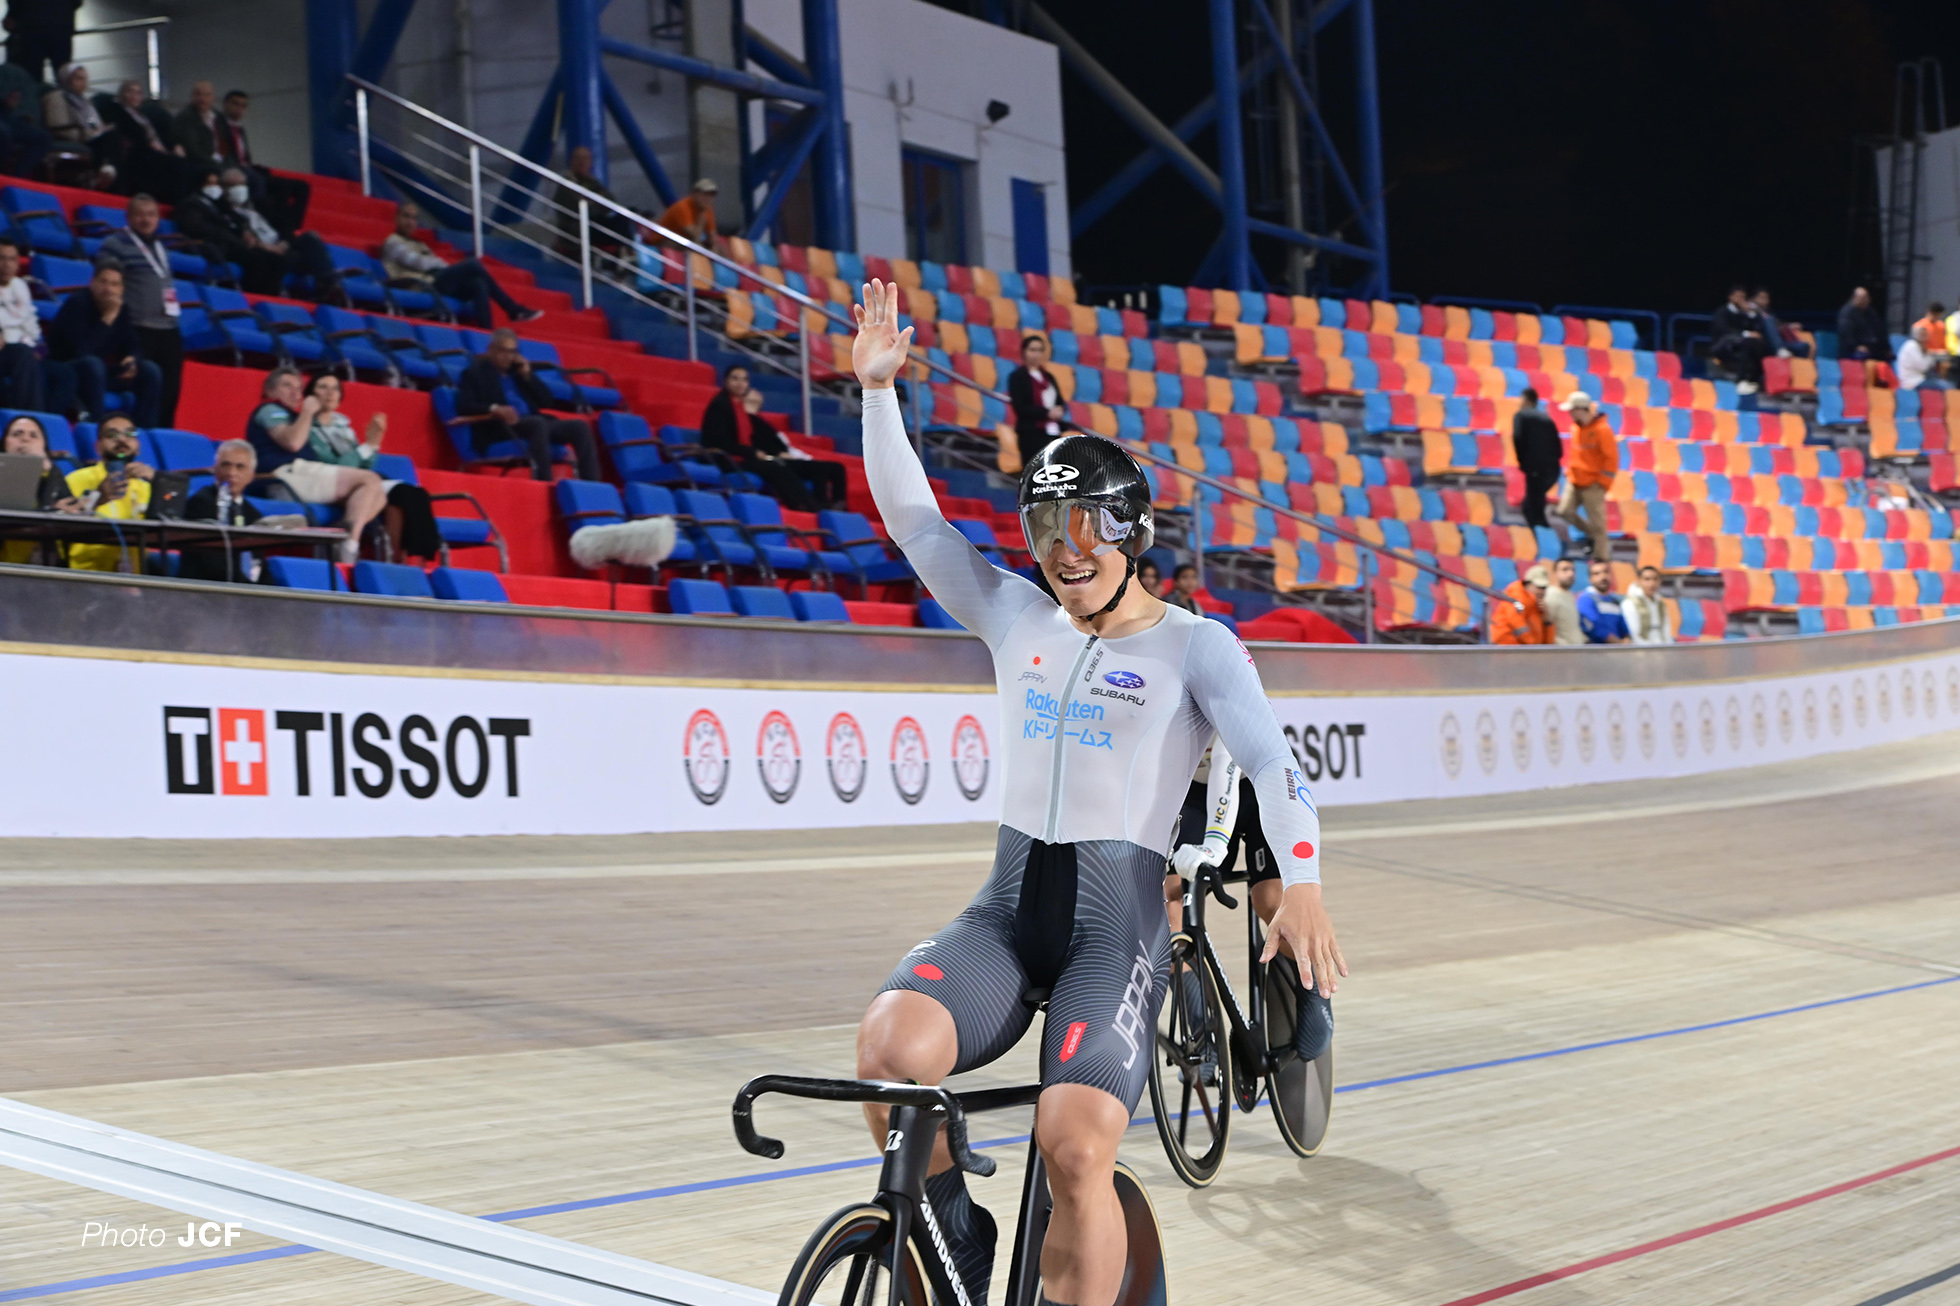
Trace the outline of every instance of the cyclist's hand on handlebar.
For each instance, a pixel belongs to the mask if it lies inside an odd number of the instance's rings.
[[[1347,976],[1348,970],[1321,898],[1321,887],[1317,884],[1298,884],[1285,889],[1280,907],[1271,922],[1261,963],[1270,962],[1278,952],[1283,939],[1304,973],[1310,967],[1312,984],[1323,997],[1331,997],[1338,987],[1335,975]]]
[[[1197,845],[1185,844],[1178,847],[1172,855],[1172,865],[1177,874],[1188,879],[1193,878],[1200,867],[1214,867],[1219,864],[1219,857],[1212,855],[1206,845]]]

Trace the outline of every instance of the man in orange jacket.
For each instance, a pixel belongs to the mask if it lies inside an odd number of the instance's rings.
[[[1523,609],[1508,603],[1491,605],[1491,642],[1495,644],[1549,644],[1554,640],[1541,606],[1541,601],[1550,583],[1549,573],[1543,564],[1535,564],[1524,573],[1523,577],[1506,588],[1504,593]]]
[[[1574,431],[1567,461],[1568,484],[1559,509],[1560,515],[1590,536],[1593,560],[1612,560],[1606,525],[1606,498],[1618,469],[1617,439],[1604,415],[1590,395],[1577,390],[1559,405],[1571,415]]]

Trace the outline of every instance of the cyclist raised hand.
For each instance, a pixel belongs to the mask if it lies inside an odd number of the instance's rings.
[[[1124,1221],[1112,1181],[1117,1148],[1147,1078],[1170,938],[1161,895],[1169,822],[1214,731],[1251,777],[1286,889],[1272,928],[1310,961],[1324,993],[1345,969],[1319,894],[1317,815],[1247,652],[1225,626],[1166,605],[1130,579],[1154,537],[1150,487],[1136,463],[1114,442],[1076,433],[1046,445],[1024,468],[1019,496],[1025,537],[1048,588],[991,565],[943,516],[905,431],[893,385],[912,335],[898,326],[895,290],[875,280],[864,287],[852,357],[864,391],[864,458],[871,489],[887,529],[937,600],[993,653],[1003,714],[1003,808],[994,869],[969,907],[902,960],[860,1023],[857,1070],[861,1077],[934,1083],[1002,1056],[1032,1023],[1031,989],[1048,991],[1036,1133],[1055,1204],[1040,1263],[1045,1298],[1066,1306],[1111,1306],[1125,1266]],[[993,1257],[994,1221],[972,1201],[941,1148],[921,1213],[945,1238],[966,1281],[986,1285]],[[886,1145],[884,1110],[867,1108],[876,1141]]]

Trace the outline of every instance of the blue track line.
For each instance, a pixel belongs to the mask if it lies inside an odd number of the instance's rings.
[[[1894,995],[1960,983],[1960,974],[1719,1020],[1639,1034],[1337,1086],[1336,1094],[1351,1093],[1749,1024]],[[869,1157],[666,1186],[601,1197],[513,1210],[480,1217],[493,1222],[504,1222],[877,1166],[883,1158]],[[0,1304],[307,1254],[317,1250],[296,1244],[272,1249],[1,1291]],[[1012,1146],[1029,1142],[1028,1133],[974,1142],[974,1148]],[[1153,1116],[1134,1117],[1131,1128],[1155,1123]]]

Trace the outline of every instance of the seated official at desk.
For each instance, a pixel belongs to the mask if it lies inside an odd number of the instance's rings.
[[[37,418],[21,414],[8,422],[0,439],[0,452],[11,455],[34,456],[41,459],[42,472],[37,491],[37,507],[43,511],[80,513],[80,503],[70,492],[64,474],[58,470],[49,454],[46,432]],[[0,562],[26,564],[40,561],[47,565],[61,565],[60,544],[54,541],[10,540],[0,543]]]
[[[214,483],[195,492],[185,503],[184,520],[217,522],[236,527],[250,526],[260,521],[262,514],[246,499],[246,491],[257,475],[257,453],[249,442],[233,438],[222,442],[217,448],[213,465]],[[249,550],[220,544],[182,545],[178,575],[184,579],[243,582],[257,581],[263,563]]]
[[[117,520],[142,519],[147,513],[155,469],[135,459],[140,447],[136,426],[130,418],[116,413],[103,421],[98,429],[96,441],[97,462],[79,468],[66,476],[67,489],[80,501],[81,512]],[[143,573],[145,553],[141,536],[134,533],[124,544],[71,544],[67,550],[71,569],[136,573]]]

